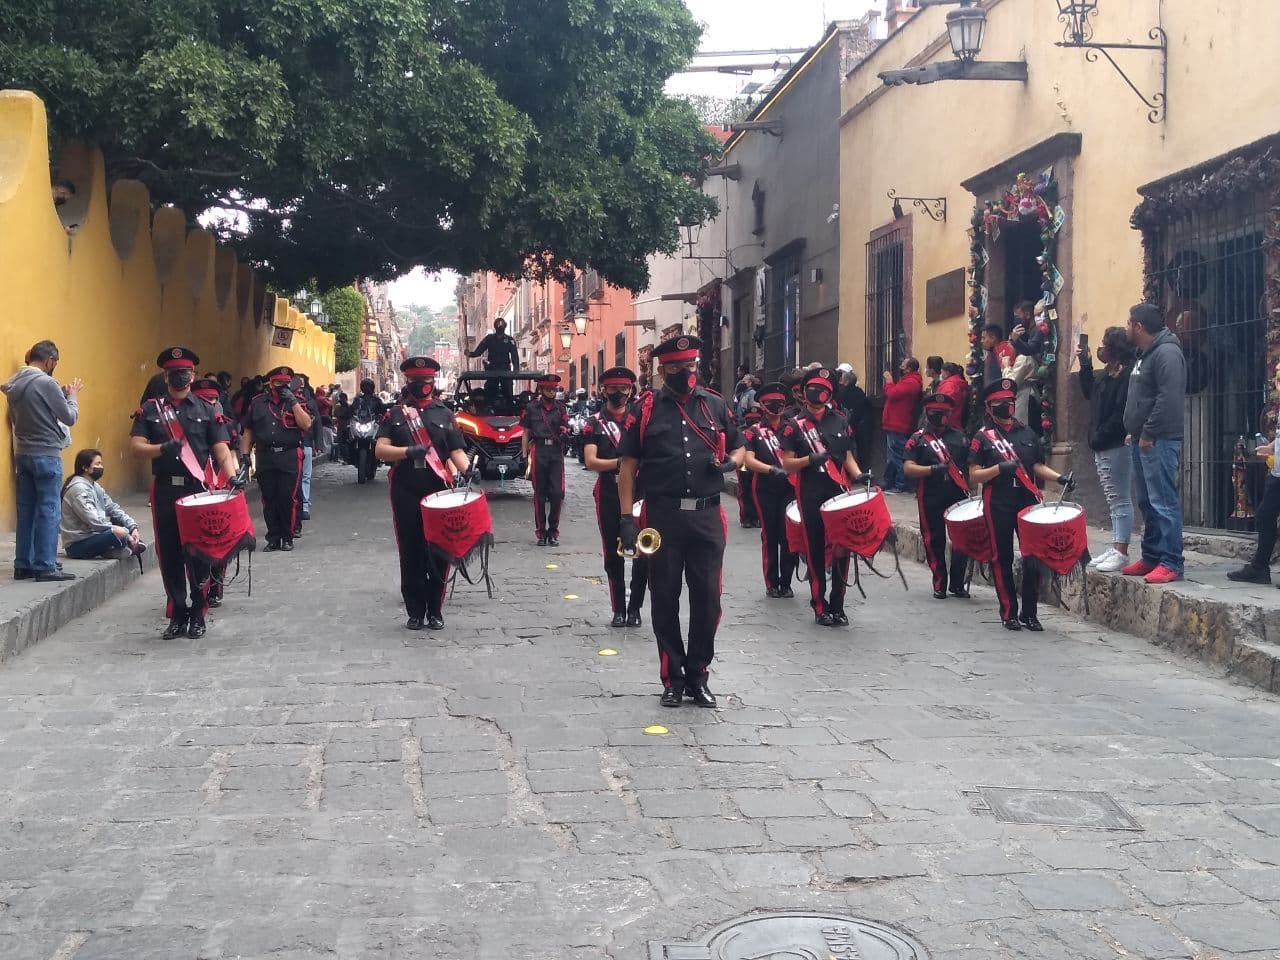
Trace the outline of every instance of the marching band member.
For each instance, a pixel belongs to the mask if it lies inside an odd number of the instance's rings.
[[[536,532],[539,546],[557,546],[559,542],[559,523],[564,496],[564,444],[568,429],[568,413],[565,404],[556,397],[561,378],[556,373],[541,375],[537,382],[538,396],[531,400],[522,414],[522,450],[529,462],[529,476],[532,482]]]
[[[295,373],[287,366],[279,366],[267,373],[267,389],[251,401],[240,442],[242,458],[247,461],[251,448],[256,448],[256,472],[267,530],[264,552],[291,551],[298,522],[297,494],[303,459],[302,445],[303,433],[311,429],[312,419],[305,405],[298,400],[291,387]]]
[[[793,598],[794,594],[791,585],[798,559],[788,546],[786,534],[786,509],[795,497],[795,491],[782,464],[781,432],[784,426],[783,415],[787,400],[787,391],[780,382],[763,385],[757,395],[757,401],[763,412],[761,420],[744,428],[746,477],[753,478],[753,490],[759,518],[763,560],[762,564],[767,596],[771,598]]]
[[[955,400],[947,394],[933,393],[924,398],[925,426],[910,437],[905,445],[904,472],[907,477],[917,479],[916,490],[921,534],[928,564],[932,572],[934,599],[947,599],[949,582],[951,596],[967,598],[969,594],[965,585],[968,558],[953,545],[949,571],[946,559],[946,529],[944,514],[948,507],[968,497],[968,485],[965,472],[968,456],[968,443],[963,433],[949,424]]]

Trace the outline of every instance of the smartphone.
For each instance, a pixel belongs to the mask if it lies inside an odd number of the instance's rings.
[[[1089,348],[1089,337],[1087,333],[1079,333],[1078,350],[1085,352],[1087,352]]]

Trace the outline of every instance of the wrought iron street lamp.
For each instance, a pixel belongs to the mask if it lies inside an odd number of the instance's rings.
[[[561,327],[560,336],[560,342],[563,350],[567,350],[571,348],[573,336],[573,331],[567,324]]]
[[[1098,0],[1056,0],[1059,20],[1064,24],[1064,39],[1055,45],[1065,48],[1084,49],[1086,62],[1095,63],[1101,57],[1105,58],[1148,109],[1148,121],[1153,124],[1163,122],[1167,113],[1168,73],[1168,37],[1160,24],[1148,30],[1148,38],[1154,42],[1146,44],[1094,42],[1092,20],[1098,13]],[[1111,50],[1134,51],[1157,51],[1160,56],[1160,90],[1148,97],[1129,77],[1111,54]]]
[[[571,320],[578,335],[585,335],[590,319],[585,301],[579,299],[575,299],[572,305]]]
[[[310,304],[310,314],[313,318],[317,318],[323,313],[323,305],[319,299],[313,299]]]
[[[959,8],[947,14],[946,24],[953,53],[960,61],[973,61],[980,52],[984,36],[987,19],[986,10],[972,5],[972,0],[962,0]]]
[[[1092,26],[1089,21],[1097,12],[1097,0],[1056,0],[1059,11],[1059,20],[1066,24],[1065,39],[1070,42],[1079,45],[1089,42],[1092,38]]]
[[[959,4],[957,8],[946,15],[947,32],[955,61],[930,63],[906,69],[880,72],[878,76],[888,87],[909,84],[927,84],[945,80],[990,80],[1026,82],[1028,77],[1026,61],[980,61],[976,59],[982,48],[987,20],[986,10],[976,4],[976,0],[919,0],[919,7]]]

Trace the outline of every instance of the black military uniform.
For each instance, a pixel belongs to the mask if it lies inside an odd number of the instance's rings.
[[[222,399],[226,394],[215,379],[204,378],[193,383],[192,393],[209,403],[214,409],[215,420],[227,430],[229,447],[234,450],[239,450],[240,428],[238,422],[227,414],[227,408]],[[224,584],[229,563],[224,563],[213,565],[206,599],[209,607],[219,607],[224,597]]]
[[[502,371],[511,371],[517,369],[520,365],[518,348],[514,339],[506,333],[505,322],[502,318],[497,318],[493,332],[486,335],[474,349],[467,354],[472,358],[486,356],[485,368],[489,370]],[[491,406],[499,394],[510,404],[512,397],[512,380],[494,378],[486,380],[485,389],[486,398]]]
[[[406,625],[410,630],[443,629],[442,608],[449,575],[449,560],[437,550],[429,549],[424,534],[420,502],[424,496],[449,488],[448,463],[452,452],[465,449],[465,439],[455,423],[452,411],[434,394],[434,379],[440,365],[430,357],[412,357],[400,365],[406,379],[406,403],[389,407],[380,423],[378,439],[386,438],[392,446],[408,448],[411,454],[422,455],[392,463],[389,479],[390,497],[400,565],[401,591],[408,618]],[[415,409],[426,436],[416,435],[408,419]],[[428,439],[434,455],[426,449],[423,439]]]
[[[662,538],[661,547],[650,558],[651,617],[659,651],[664,706],[679,706],[684,695],[700,706],[713,707],[717,704],[707,685],[708,670],[714,656],[714,641],[721,614],[722,569],[727,530],[721,499],[725,472],[735,468],[731,456],[743,443],[732,414],[722,396],[698,386],[693,368],[677,375],[665,375],[662,391],[645,395],[629,417],[620,452],[626,461],[636,461],[645,493],[642,524],[656,529]],[[663,365],[696,363],[702,343],[695,337],[681,336],[664,341],[654,352],[655,361]],[[687,653],[681,633],[679,602],[684,580],[689,585],[690,609]],[[622,516],[623,540],[634,542],[635,525],[629,513]],[[622,508],[630,507],[624,495]],[[623,469],[636,469],[633,462]]]
[[[828,562],[828,546],[820,508],[825,501],[848,489],[853,478],[847,477],[844,470],[846,457],[853,449],[853,437],[846,418],[827,407],[834,391],[834,375],[826,368],[810,371],[802,382],[806,400],[820,406],[816,415],[807,406],[783,428],[781,445],[794,458],[808,457],[810,462],[794,475],[798,478],[797,492],[807,545],[806,558],[815,622],[823,626],[843,626],[849,623],[844,605],[850,559],[843,551],[833,551]],[[831,580],[829,595],[827,591],[828,572]]]
[[[917,482],[916,489],[921,534],[928,564],[931,570],[935,599],[946,599],[949,585],[951,595],[963,598],[969,596],[965,583],[969,559],[953,545],[949,569],[946,557],[946,539],[945,510],[968,496],[967,467],[969,444],[963,433],[947,424],[954,402],[951,396],[935,393],[924,398],[925,426],[906,441],[904,460],[930,468],[930,474]]]
[[[144,402],[135,413],[130,435],[144,439],[147,443],[165,445],[161,455],[151,460],[152,478],[150,494],[156,553],[167,598],[166,615],[171,620],[164,634],[166,640],[185,634],[196,640],[206,631],[207,591],[211,573],[208,563],[185,557],[177,527],[176,502],[183,497],[204,491],[212,473],[208,466],[214,445],[230,442],[225,425],[220,423],[213,405],[191,392],[179,401],[167,394]],[[175,383],[187,376],[179,391],[193,382],[198,356],[184,347],[173,347],[162,352],[156,362]],[[188,467],[181,452],[185,442],[194,456],[194,463]]]
[[[521,424],[528,440],[536,531],[539,545],[558,545],[560,516],[564,495],[564,445],[568,430],[568,412],[563,402],[540,395],[529,402],[521,417]],[[560,382],[560,377],[555,374],[541,376],[537,382],[539,391],[554,391]]]
[[[298,521],[298,488],[303,457],[302,446],[303,432],[295,417],[295,409],[304,409],[290,387],[294,371],[282,365],[267,373],[268,389],[251,402],[244,426],[247,439],[251,439],[256,452],[256,474],[261,493],[267,543],[264,552],[293,549],[293,541]]]
[[[762,566],[767,596],[771,598],[788,598],[794,596],[791,585],[799,559],[789,548],[786,535],[786,509],[795,499],[795,488],[782,469],[780,431],[786,426],[781,416],[787,394],[781,383],[771,383],[762,387],[756,399],[766,411],[765,417],[743,429],[744,442],[757,463],[769,467],[769,473],[745,472],[741,476],[752,478],[752,489],[761,528]],[[775,414],[770,409],[771,405],[779,411]]]
[[[625,560],[618,552],[621,514],[617,480],[618,467],[611,470],[599,472],[594,490],[597,518],[601,535],[604,567],[610,592],[613,627],[640,626],[648,574],[648,558],[638,554],[632,561],[629,600],[625,572]],[[583,447],[595,446],[595,456],[602,460],[618,460],[626,418],[631,411],[630,398],[634,396],[636,379],[633,372],[623,366],[605,370],[601,377],[601,387],[608,394],[625,395],[623,412],[616,417],[607,406],[587,419],[583,429]]]

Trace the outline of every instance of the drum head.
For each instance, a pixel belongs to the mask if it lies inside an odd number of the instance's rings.
[[[422,503],[423,507],[434,509],[454,509],[465,506],[474,501],[483,498],[483,493],[478,491],[458,490],[447,490],[431,494],[423,498]]]
[[[963,522],[981,518],[984,513],[983,501],[979,499],[968,499],[955,504],[948,508],[944,513],[944,518],[952,521]]]
[[[799,505],[793,500],[787,507],[785,512],[787,519],[794,523],[798,524],[802,522],[802,517]]]
[[[1060,504],[1041,504],[1028,509],[1020,518],[1030,523],[1045,524],[1050,525],[1072,521],[1083,513],[1083,507],[1074,503],[1064,502]]]
[[[830,511],[846,509],[863,505],[881,495],[880,490],[875,488],[868,489],[864,488],[844,492],[826,500],[820,507],[820,511]]]
[[[196,493],[180,498],[177,502],[183,505],[192,507],[203,506],[209,506],[225,502],[240,495],[238,491],[221,490]]]

